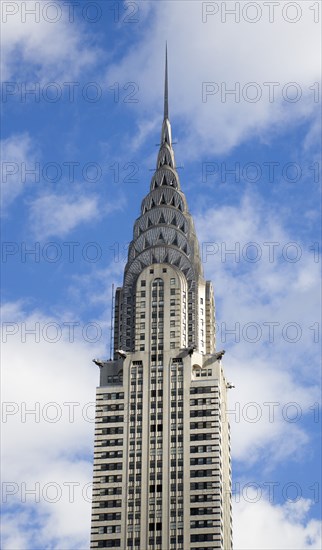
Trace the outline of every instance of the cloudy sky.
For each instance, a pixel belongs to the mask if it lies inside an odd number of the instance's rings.
[[[320,99],[321,3],[308,0],[295,2],[101,1],[29,2],[2,2],[2,153],[1,184],[3,241],[2,250],[3,294],[2,321],[3,368],[2,546],[3,550],[86,549],[89,543],[94,401],[98,375],[92,357],[109,357],[111,286],[121,284],[128,243],[154,168],[161,128],[165,40],[169,51],[170,113],[181,182],[196,223],[206,278],[214,282],[217,311],[217,347],[227,349],[224,364],[228,379],[237,387],[231,391],[227,415],[232,425],[234,512],[234,544],[236,550],[304,550],[321,548],[321,527],[320,322],[321,226],[320,173]]]

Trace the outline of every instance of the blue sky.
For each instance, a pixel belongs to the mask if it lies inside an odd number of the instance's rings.
[[[321,543],[320,305],[321,243],[320,153],[321,145],[320,60],[320,4],[316,2],[159,2],[33,2],[2,2],[2,209],[3,435],[2,548],[7,549],[85,549],[89,542],[94,399],[98,376],[92,357],[109,357],[111,284],[121,285],[127,246],[154,169],[161,127],[165,39],[169,50],[170,114],[181,183],[196,224],[206,277],[214,282],[217,316],[217,348],[226,350],[224,365],[228,378],[237,386],[229,395],[234,481],[234,540],[236,549],[316,549]]]

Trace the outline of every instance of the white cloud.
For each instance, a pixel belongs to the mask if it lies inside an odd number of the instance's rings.
[[[320,396],[317,380],[319,369],[319,344],[311,327],[319,318],[319,267],[307,245],[301,241],[297,243],[302,255],[297,263],[286,261],[283,247],[294,240],[284,225],[282,218],[278,219],[273,209],[254,193],[245,192],[237,206],[210,208],[195,217],[203,255],[206,278],[213,280],[217,305],[217,349],[226,348],[229,352],[225,355],[224,362],[226,375],[237,387],[229,393],[228,410],[237,412],[227,414],[232,426],[232,449],[233,457],[248,466],[261,461],[264,468],[272,468],[285,459],[302,460],[305,452],[310,452],[310,435],[304,423],[306,418],[314,418],[311,408]],[[255,242],[262,256],[256,263],[249,262],[244,252],[249,243]],[[274,249],[274,255],[270,259],[268,243],[279,243]],[[236,250],[235,256],[226,252]]]
[[[88,32],[83,25],[80,25],[76,16],[74,22],[68,12],[67,3],[51,2],[51,8],[38,1],[31,0],[27,2],[2,3],[2,18],[5,23],[2,27],[2,61],[1,72],[4,81],[33,79],[39,82],[45,82],[59,80],[69,80],[78,77],[82,70],[91,66],[96,62],[98,51],[88,39]],[[16,10],[12,15],[7,12]],[[29,16],[25,11],[29,11]]]
[[[3,392],[2,466],[3,500],[6,490],[16,493],[13,497],[8,496],[8,508],[4,519],[3,548],[12,550],[50,547],[58,550],[87,547],[90,530],[90,503],[91,491],[87,484],[91,482],[93,441],[95,388],[99,376],[98,369],[92,364],[92,357],[105,353],[105,340],[101,335],[96,343],[94,333],[89,332],[87,338],[84,324],[66,314],[59,317],[49,317],[38,311],[27,314],[19,304],[8,304],[3,310],[4,330],[17,330],[16,335],[2,334],[3,350],[2,382]],[[80,323],[73,329],[68,327],[70,322]],[[35,329],[36,333],[24,335],[26,331]],[[76,484],[72,496],[72,483]],[[30,489],[34,494],[26,494]],[[56,334],[59,340],[54,342]]]
[[[251,137],[267,141],[276,129],[283,131],[285,127],[306,119],[310,120],[318,107],[313,92],[309,88],[319,81],[320,37],[319,25],[314,22],[314,15],[307,2],[301,1],[296,3],[302,8],[302,15],[297,23],[291,23],[286,20],[295,16],[290,12],[283,16],[282,3],[277,7],[273,23],[269,22],[268,7],[263,7],[263,15],[257,23],[248,23],[243,16],[238,23],[234,16],[228,17],[226,23],[221,22],[221,14],[208,18],[207,22],[202,21],[202,7],[210,2],[169,2],[165,10],[162,3],[154,3],[150,26],[145,29],[139,47],[130,50],[121,61],[109,69],[107,81],[125,82],[129,80],[139,83],[140,102],[137,107],[149,113],[156,107],[161,116],[164,43],[168,37],[170,73],[170,115],[173,111],[180,119],[185,129],[179,149],[191,158],[196,158],[201,152],[211,154],[224,153]],[[202,101],[202,82],[214,82],[224,89],[233,89],[236,83],[240,83],[240,102],[235,101],[230,94],[226,96],[221,91],[207,97],[207,101]],[[295,81],[300,100],[295,103],[283,99],[283,87]],[[244,2],[214,2],[219,9],[243,8]],[[277,83],[275,90],[275,100],[270,103],[267,82]],[[255,103],[247,100],[247,89],[250,98],[257,93],[260,100]],[[284,89],[284,97],[291,97],[296,88]],[[256,83],[257,91],[253,88],[243,88],[250,83]],[[305,40],[299,40],[299,36],[305,36]]]
[[[270,357],[266,355],[264,351],[258,350],[252,354],[238,353],[238,345],[235,350],[225,356],[225,370],[229,375],[229,379],[237,386],[228,394],[227,417],[231,424],[232,432],[232,456],[249,468],[255,464],[261,463],[263,470],[271,471],[280,463],[286,460],[303,461],[311,452],[311,440],[310,433],[304,423],[305,418],[313,419],[313,413],[311,409],[319,399],[319,389],[312,385],[305,385],[298,380],[294,372],[290,373],[283,367],[287,358],[283,357],[278,361],[273,351]]]
[[[310,352],[310,346],[313,342],[313,332],[309,327],[317,320],[319,303],[316,298],[320,296],[319,281],[319,267],[310,248],[312,243],[295,240],[291,230],[286,230],[283,218],[278,218],[273,208],[255,193],[249,193],[247,189],[236,206],[224,206],[220,208],[210,208],[195,217],[199,237],[206,276],[215,282],[215,294],[220,300],[220,321],[245,323],[279,321],[283,327],[288,322],[298,322],[303,330],[299,343],[293,346],[297,353],[299,348],[305,344],[305,351]],[[282,338],[274,339],[275,351],[279,352]],[[256,261],[251,261],[255,255]],[[276,332],[281,334],[281,329]]]
[[[234,550],[309,550],[317,550],[321,548],[321,522],[313,519],[309,520],[307,516],[312,502],[302,498],[295,502],[287,502],[283,505],[273,505],[264,494],[258,501],[259,493],[248,489],[247,498],[241,498],[239,503],[234,503]]]
[[[138,122],[138,130],[134,139],[132,140],[131,145],[134,153],[142,146],[142,145],[148,136],[151,135],[151,132],[155,132],[158,128],[159,131],[159,117],[156,117],[152,120],[146,120]],[[153,154],[153,161],[155,157]]]
[[[48,194],[35,199],[30,206],[30,212],[29,216],[30,222],[30,226],[34,235],[41,240],[51,236],[63,237],[73,230],[81,223],[93,222],[98,215],[98,201],[96,197],[87,198],[83,196],[71,195],[62,195]]]
[[[35,166],[36,150],[35,144],[28,133],[14,134],[6,139],[2,140],[0,145],[2,162],[1,163],[1,198],[2,208],[5,209],[23,192],[28,183],[28,176],[24,176],[24,167]]]
[[[90,305],[98,305],[103,308],[101,315],[102,319],[110,319],[111,295],[112,284],[117,287],[122,285],[122,282],[125,263],[122,259],[116,256],[115,260],[105,269],[100,269],[94,264],[93,269],[88,273],[84,275],[74,275],[72,279],[71,284],[68,290],[71,295],[77,304],[82,304],[86,309]]]

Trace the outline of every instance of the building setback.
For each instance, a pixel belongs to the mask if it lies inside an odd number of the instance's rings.
[[[205,280],[193,220],[189,212],[176,169],[168,110],[168,74],[166,57],[164,112],[159,153],[149,192],[142,202],[140,217],[135,221],[133,239],[130,245],[124,275],[123,287],[116,289],[114,327],[114,359],[110,361],[96,361],[100,368],[100,384],[97,388],[91,540],[91,548],[102,548],[178,550],[217,549],[228,550],[232,549],[230,430],[226,414],[227,385],[221,362],[222,353],[215,349],[215,316],[213,284]]]

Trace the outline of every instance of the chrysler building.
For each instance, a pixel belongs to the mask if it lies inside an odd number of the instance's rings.
[[[224,352],[216,352],[214,295],[212,283],[203,279],[203,270],[194,224],[181,188],[173,151],[168,106],[168,69],[166,56],[164,108],[160,147],[155,170],[151,180],[150,190],[142,202],[140,215],[135,222],[124,273],[123,286],[116,289],[114,323],[114,359],[109,361],[94,360],[100,366],[100,383],[97,387],[91,537],[91,548],[114,548],[140,550],[232,550],[230,430],[226,416],[226,394],[229,387],[224,375],[221,359]]]

